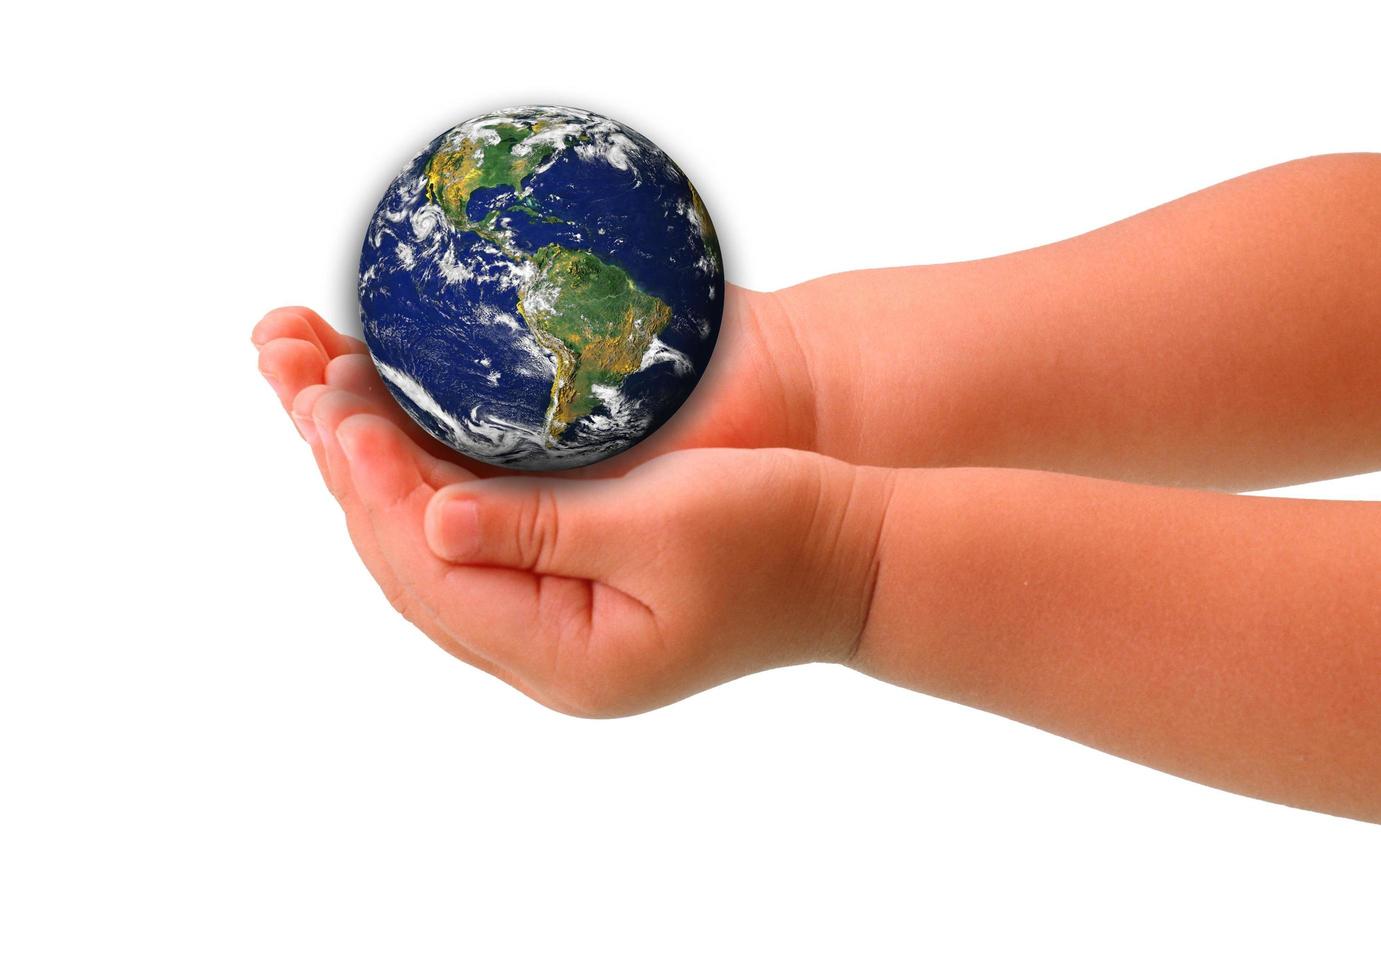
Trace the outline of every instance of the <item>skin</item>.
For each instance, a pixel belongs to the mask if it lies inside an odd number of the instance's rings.
[[[617,458],[557,477],[514,476],[456,457],[412,425],[384,390],[362,347],[302,307],[273,311],[253,331],[262,369],[310,446],[361,556],[393,605],[443,648],[560,711],[597,718],[645,711],[753,671],[809,661],[841,662],[881,679],[991,710],[1192,779],[1280,802],[1381,822],[1381,504],[1246,498],[1222,492],[1381,469],[1381,155],[1345,154],[1299,160],[1229,181],[1069,241],[975,262],[842,273],[769,294],[731,288],[716,357],[689,402],[659,433]]]

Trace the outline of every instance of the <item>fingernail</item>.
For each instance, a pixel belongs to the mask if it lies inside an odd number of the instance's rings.
[[[280,399],[284,397],[284,387],[282,381],[277,375],[267,371],[262,371],[263,376],[273,389]]]
[[[347,428],[343,431],[338,426],[334,434],[336,442],[347,461],[353,466],[356,461],[359,453],[358,438],[355,434],[353,429]]]
[[[317,443],[317,437],[316,428],[312,420],[309,418],[293,413],[292,418],[295,425],[304,440],[313,445]]]
[[[323,398],[317,398],[312,401],[310,416],[310,421],[317,436],[325,444],[333,444],[335,440],[335,432],[328,413],[323,410],[327,400]]]
[[[446,546],[448,557],[455,558],[471,553],[475,548],[479,537],[478,504],[474,499],[462,498],[445,502],[441,507],[440,522],[441,537]]]

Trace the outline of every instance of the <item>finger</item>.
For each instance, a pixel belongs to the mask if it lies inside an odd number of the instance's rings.
[[[345,419],[358,414],[378,414],[377,405],[371,400],[330,385],[320,385],[303,391],[293,405],[294,416],[301,415],[307,416],[305,424],[312,430],[313,437],[318,438],[317,427],[323,421],[333,431]],[[432,455],[420,446],[412,442],[407,448],[408,455],[428,483],[435,488],[473,481],[477,477],[463,466]],[[324,469],[322,475],[330,481],[331,473]]]
[[[436,491],[425,482],[407,450],[410,441],[400,430],[379,416],[362,414],[347,418],[336,431],[336,439],[349,463],[351,481],[368,510],[379,546],[392,566],[405,571],[416,596],[462,645],[521,679],[528,693],[543,692],[539,699],[551,705],[561,697],[557,681],[564,653],[588,650],[592,605],[591,583],[580,579],[540,576],[518,569],[455,566],[438,558],[426,544],[423,528],[427,505]]]
[[[306,319],[299,315],[278,311],[274,311],[264,317],[254,328],[251,335],[252,341],[256,347],[261,349],[268,343],[275,340],[288,339],[302,340],[313,345],[327,358],[331,356],[315,330],[311,326]]]
[[[355,414],[367,414],[367,407],[356,398],[323,385],[304,391],[297,409],[311,411],[317,437],[317,451],[324,478],[343,510],[351,540],[367,569],[394,608],[439,646],[454,656],[534,696],[512,674],[465,646],[440,623],[428,606],[420,602],[406,581],[390,563],[376,540],[373,525],[351,482],[349,465],[342,454],[334,433],[341,421]]]
[[[524,477],[502,477],[442,487],[428,503],[425,522],[426,542],[437,556],[453,564],[488,565],[518,569],[539,574],[611,579],[629,559],[629,530],[640,524],[636,516],[647,504],[629,497],[622,479],[578,481]]]
[[[311,425],[316,436],[314,449],[323,478],[342,508],[351,540],[371,574],[396,607],[401,590],[395,574],[384,558],[373,537],[372,526],[349,481],[349,470],[332,436],[335,426],[352,411],[350,399],[339,396],[328,386],[318,385],[304,390],[294,403],[294,412],[309,412],[312,420]],[[407,612],[399,606],[399,612]]]
[[[252,333],[252,340],[259,348],[278,337],[288,337],[305,340],[316,344],[328,359],[342,354],[367,351],[366,345],[360,339],[336,332],[320,315],[305,307],[284,307],[271,311],[257,324]]]
[[[393,423],[427,453],[438,459],[458,465],[477,476],[505,475],[511,472],[461,454],[434,437],[414,421],[391,395],[367,354],[346,354],[332,359],[326,367],[326,381],[331,385],[351,392],[371,403],[376,413]]]
[[[326,357],[317,346],[308,341],[297,338],[278,338],[268,342],[260,350],[258,363],[260,371],[273,388],[284,408],[289,409],[297,394],[304,388],[322,381],[326,364]]]
[[[333,358],[327,367],[327,381],[332,385],[352,392],[377,403],[381,411],[387,409],[401,415],[401,408],[387,391],[369,355],[362,353],[349,353]]]
[[[444,449],[443,444],[424,431],[402,408],[388,391],[368,355],[360,354],[346,354],[331,360],[326,369],[326,381],[333,386],[349,391],[367,400],[375,406],[375,411],[395,424],[420,445]]]
[[[301,389],[295,397],[289,409],[293,421],[313,452],[316,461],[329,485],[329,479],[321,442],[313,417],[315,401],[330,390],[330,386],[323,384],[314,384]]]
[[[296,313],[306,320],[322,342],[330,356],[334,357],[349,353],[367,352],[368,348],[364,341],[358,337],[335,330],[325,319],[312,309],[300,306],[282,308],[285,312]]]

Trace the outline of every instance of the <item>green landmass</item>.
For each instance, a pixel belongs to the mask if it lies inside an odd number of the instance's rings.
[[[671,310],[663,301],[642,291],[622,269],[591,254],[553,244],[541,247],[532,258],[537,274],[519,290],[518,309],[539,344],[556,355],[557,367],[547,414],[547,436],[553,441],[575,420],[589,413],[598,405],[591,388],[596,385],[616,386],[637,369],[653,338],[670,323]]]
[[[525,155],[514,155],[512,151],[515,146],[546,127],[539,119],[530,126],[519,126],[503,123],[495,125],[492,130],[500,139],[495,143],[463,139],[458,146],[440,149],[431,156],[426,168],[427,192],[428,200],[438,205],[457,230],[473,232],[500,248],[509,257],[519,259],[525,258],[497,224],[498,211],[491,211],[478,221],[469,219],[468,206],[472,195],[479,189],[510,186],[519,198],[524,194],[523,181],[548,161],[558,148],[550,144],[530,145]],[[546,218],[526,204],[517,203],[510,207],[538,217]]]

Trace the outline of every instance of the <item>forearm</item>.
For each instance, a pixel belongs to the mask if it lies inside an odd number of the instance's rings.
[[[996,712],[1150,765],[1241,793],[1381,821],[1381,504],[1253,498],[1143,486],[1031,471],[953,469],[898,471],[879,546],[876,585],[855,665],[886,680]]]
[[[944,265],[850,272],[804,283],[776,293],[811,367],[821,448],[858,462],[886,465],[1020,466],[1142,481],[1235,489],[1300,482],[1381,466],[1381,153],[1313,157],[1245,175],[1071,240],[995,258]]]

